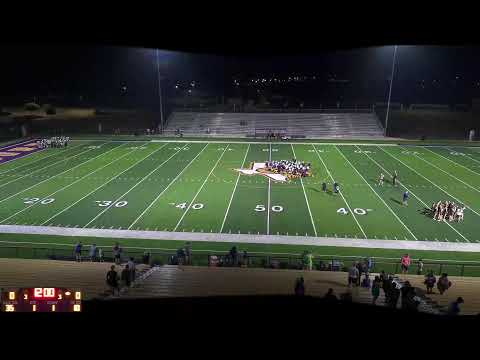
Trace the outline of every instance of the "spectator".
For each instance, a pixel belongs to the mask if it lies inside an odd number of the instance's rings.
[[[359,276],[359,271],[355,263],[353,263],[351,268],[349,269],[348,274],[348,286],[351,287],[353,283],[355,286],[357,283],[357,279]]]
[[[385,299],[385,303],[388,304],[390,303],[391,291],[391,289],[393,285],[391,279],[391,277],[384,276],[384,280],[383,281],[382,286],[384,293]]]
[[[433,293],[433,289],[437,281],[435,275],[434,277],[433,271],[431,271],[426,275],[424,283],[426,286],[427,294],[429,294]]]
[[[150,252],[147,250],[145,250],[143,256],[143,262],[145,265],[149,265],[150,261]]]
[[[340,271],[342,267],[342,263],[338,260],[332,260],[332,271]]]
[[[391,283],[390,292],[389,300],[390,298],[390,306],[393,308],[397,308],[398,301],[400,297],[400,290],[395,283],[393,283],[392,279],[390,279]]]
[[[329,288],[329,289],[325,296],[324,297],[325,300],[330,303],[334,303],[337,302],[338,299],[337,298],[334,294],[334,290],[331,288]]]
[[[366,288],[370,288],[371,284],[371,282],[369,277],[369,273],[367,272],[366,271],[364,279],[361,284],[362,287]]]
[[[97,249],[96,244],[92,244],[92,246],[90,248],[90,260],[93,261],[91,262],[96,261],[97,255]]]
[[[380,288],[381,284],[380,277],[376,275],[372,284],[371,290],[372,296],[372,304],[375,305],[378,298],[380,294]]]
[[[127,263],[121,273],[121,279],[124,287],[130,287],[131,283],[131,272],[128,264]]]
[[[447,313],[448,315],[453,316],[459,315],[460,311],[461,311],[460,307],[461,306],[459,305],[464,303],[464,301],[462,297],[458,297],[456,301],[452,302],[449,307]]]
[[[402,273],[408,273],[408,270],[411,263],[411,259],[409,255],[410,254],[405,254],[401,259],[401,265]]]
[[[379,275],[379,277],[382,284],[383,282],[386,278],[386,275],[384,270],[382,270]]]
[[[242,267],[247,267],[248,265],[248,255],[246,250],[243,251],[242,260]]]
[[[127,263],[128,266],[130,271],[130,281],[132,284],[135,280],[136,270],[136,268],[133,256],[132,258],[131,256],[129,260]]]
[[[236,246],[233,246],[230,251],[229,253],[230,257],[231,263],[232,266],[236,266],[238,262],[238,252]]]
[[[309,251],[305,251],[304,254],[304,270],[309,270],[309,271],[313,270],[313,254]]]
[[[103,250],[100,246],[100,248],[98,248],[98,254],[99,262],[104,262],[104,257]]]
[[[367,271],[370,272],[373,270],[374,266],[374,259],[370,257],[368,257],[366,262],[367,264]]]
[[[304,279],[305,278],[301,277],[296,280],[295,287],[294,291],[296,296],[304,296],[305,294],[305,288]]]
[[[76,244],[74,249],[76,261],[79,262],[83,261],[82,260],[82,256],[81,254],[82,248],[82,243],[81,241]]]
[[[115,263],[115,264],[120,265],[121,261],[121,249],[118,242],[114,245],[114,246],[112,250]]]
[[[441,295],[443,295],[443,293],[451,287],[452,283],[449,281],[448,276],[445,272],[444,274],[442,274],[437,283],[437,287]]]
[[[360,286],[361,282],[361,277],[362,275],[365,271],[365,267],[363,262],[362,261],[358,261],[356,267],[357,265],[358,273],[357,281],[356,285],[359,286]]]
[[[187,242],[185,246],[185,265],[192,265],[192,247],[190,242]]]
[[[177,250],[176,259],[177,259],[176,264],[179,265],[184,265],[185,263],[185,253],[184,248],[181,248]]]
[[[110,271],[107,272],[106,281],[112,293],[112,295],[115,295],[115,291],[116,289],[118,294],[119,294],[118,275],[115,269],[115,265],[112,265]]]
[[[423,271],[424,264],[422,259],[419,259],[417,266],[417,275],[422,275]]]

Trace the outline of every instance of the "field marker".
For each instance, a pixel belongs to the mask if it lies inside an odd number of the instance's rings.
[[[185,167],[167,186],[150,204],[135,220],[127,229],[131,229],[132,226],[137,223],[140,218],[150,209],[153,205],[163,194],[181,175],[196,159],[205,149],[208,145],[208,142],[202,149]],[[181,151],[180,149],[177,153]]]
[[[126,154],[122,156],[99,168],[98,168],[91,172],[83,176],[77,180],[61,188],[37,201],[30,205],[20,210],[6,218],[0,221],[0,224],[17,215],[29,209],[34,206],[39,204],[43,201],[60,192],[70,187],[84,179],[97,172],[123,158]],[[119,146],[114,148],[91,159],[86,162],[88,162],[95,159],[123,146],[124,145]],[[68,169],[70,170],[76,169],[74,168]],[[85,162],[81,164],[85,164]]]
[[[413,237],[416,240],[418,240],[411,230],[409,229],[391,208],[383,199],[371,186],[363,176],[341,151],[339,150],[337,146],[335,146],[335,147],[342,156],[350,165],[356,172],[364,181],[376,195],[391,212],[395,217],[405,228]]]
[[[448,175],[453,178],[459,181],[465,185],[469,187],[478,192],[480,192],[480,190],[474,187],[460,179],[455,176],[444,170],[427,160],[422,157],[418,156],[419,155],[414,155],[416,158],[420,159],[425,162],[432,166]],[[431,151],[430,149],[429,151]]]
[[[37,160],[31,163],[22,165],[20,166],[6,171],[0,172],[0,175],[2,175],[12,171],[18,171],[18,169],[19,169],[26,166],[30,166],[42,160],[44,160],[53,156],[61,154],[61,153],[54,151],[52,151],[54,152],[50,155],[43,158]],[[41,150],[21,157],[22,159],[27,157],[28,156],[36,154],[40,152],[41,152]],[[83,145],[81,143],[80,145],[74,146],[70,148],[67,149],[70,150],[71,150],[79,147]],[[11,176],[16,176],[14,175],[8,175]]]
[[[270,231],[270,210],[271,192],[271,180],[269,176],[268,181],[268,198],[267,203],[268,201],[267,216],[267,235],[269,235]],[[269,160],[271,163],[271,144],[269,144]]]
[[[313,228],[314,230],[315,237],[317,237],[317,232],[316,228],[311,211],[309,203],[304,186],[302,177],[300,177],[302,187],[308,210]],[[294,149],[293,144],[291,144],[292,151],[295,159],[297,159]]]
[[[480,216],[480,214],[468,206],[465,202],[461,201],[449,193],[444,189],[443,189],[438,185],[433,182],[423,175],[408,165],[406,164],[395,156],[388,152],[380,148],[381,149],[390,156],[395,159],[426,180],[436,187],[449,196],[454,199],[459,203],[463,203],[465,207],[466,207],[479,216]]]
[[[217,160],[213,167],[203,182],[199,189],[190,202],[189,205],[182,215],[178,222],[173,230],[173,231],[177,231],[176,230],[190,209],[192,205],[208,180],[211,175],[216,168],[218,164],[221,160],[226,151],[226,147],[225,149]]]
[[[418,200],[427,208],[431,208],[427,204],[401,182],[402,181],[397,180],[398,184],[400,185],[407,190]],[[372,158],[366,153],[365,154],[366,156],[379,167],[389,176],[393,175],[375,160]],[[446,224],[458,234],[468,242],[470,241],[452,226],[451,224],[446,221],[445,222]],[[406,238],[405,236],[405,240],[409,240]]]
[[[182,150],[179,150],[173,154],[167,159],[160,164],[151,171],[140,180],[127,191],[110,204],[110,205],[103,210],[89,222],[85,225],[85,227],[92,223],[93,222],[107,211],[112,208],[113,205],[119,201],[128,194],[139,185],[152,174],[155,172],[171,159],[179,152]],[[164,147],[160,147],[156,152],[163,148]]]
[[[147,158],[154,153],[158,151],[167,145],[165,145],[151,153],[145,157],[139,160],[126,169],[121,172],[103,184],[99,186],[81,198],[70,205],[59,212],[55,214],[50,218],[43,222],[42,225],[43,225],[64,212],[68,210],[98,190],[117,178],[122,174],[126,172]],[[139,149],[135,149],[134,151],[138,150]]]
[[[427,150],[432,153],[438,156],[463,168],[477,175],[480,175],[480,173],[477,172],[459,163],[444,156],[435,152],[434,152],[426,147],[423,147],[423,149]],[[467,156],[469,155],[464,155]]]
[[[229,203],[224,216],[221,227],[219,232],[222,233],[225,222],[229,212],[234,195],[236,191],[237,186],[240,178],[240,171],[237,177],[233,191],[230,198]],[[248,154],[250,147],[250,143],[247,147],[244,158],[242,162],[241,168],[243,168]]]
[[[96,157],[89,159],[75,166],[55,175],[51,176],[44,180],[29,187],[9,196],[8,197],[1,200],[0,199],[0,203],[9,199],[28,190],[29,190],[45,182],[53,179],[68,171],[70,171],[96,158]],[[86,151],[90,151],[94,149],[90,149]],[[103,153],[97,156],[103,155]],[[80,155],[81,154],[77,154],[76,156]]]
[[[480,161],[465,153],[465,157],[467,157],[472,160],[476,162],[480,163]],[[448,147],[444,147],[447,149],[451,151],[456,151]]]
[[[365,238],[367,240],[367,236],[355,215],[347,201],[344,196],[342,191],[339,192],[346,205],[353,217],[358,226]],[[313,144],[311,144],[326,170],[332,181],[332,182],[336,182],[335,181],[332,175],[326,165],[318,150]]]

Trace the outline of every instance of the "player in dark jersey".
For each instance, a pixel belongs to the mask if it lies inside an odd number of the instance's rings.
[[[395,170],[393,175],[392,178],[392,182],[393,186],[396,186],[397,177],[398,177],[396,170]]]

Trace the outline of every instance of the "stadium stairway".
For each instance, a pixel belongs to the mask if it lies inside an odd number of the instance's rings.
[[[40,287],[62,287],[74,290],[81,290],[85,300],[95,298],[108,296],[105,280],[106,274],[112,264],[105,262],[92,262],[86,261],[82,262],[50,260],[12,259],[6,259],[0,258],[0,288],[6,289],[15,288]],[[137,265],[137,278],[141,277],[144,272],[149,268],[144,265]],[[117,271],[120,276],[121,266],[116,266]]]
[[[347,283],[347,273],[341,272],[315,271],[305,271],[274,269],[248,268],[213,267],[179,266],[166,265],[159,267],[155,267],[141,285],[130,289],[121,297],[141,298],[170,297],[231,296],[254,295],[293,295],[295,280],[302,275],[305,279],[306,295],[318,297],[323,297],[330,288],[334,289],[334,294],[337,296],[348,291]],[[354,286],[351,290],[352,297],[354,302],[371,304],[372,300],[370,290]],[[384,302],[383,291],[376,303],[383,306]]]
[[[296,137],[304,137],[307,133],[309,138],[383,138],[383,131],[375,113],[366,113],[362,112],[356,113],[216,113],[174,112],[170,115],[166,132],[171,133],[180,128],[185,136],[205,136],[208,128],[212,136],[252,136],[260,129],[278,131],[282,130],[286,135]]]

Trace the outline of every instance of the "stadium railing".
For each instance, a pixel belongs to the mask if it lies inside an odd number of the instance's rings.
[[[193,251],[190,265],[203,266],[242,266],[264,268],[289,269],[304,269],[303,257],[298,254],[280,254],[250,253],[244,258],[243,252],[240,250],[235,261],[227,252]],[[44,246],[21,246],[9,245],[0,247],[0,257],[7,258],[45,259],[60,260],[75,260],[74,247]],[[480,276],[480,262],[459,262],[443,260],[424,260],[423,274],[433,271],[436,276],[446,272],[451,276]],[[174,264],[182,264],[183,260],[178,258],[176,250],[137,249],[123,248],[122,255],[122,262],[126,262],[132,256],[138,264],[144,262],[145,250],[150,253],[148,263],[157,265]],[[346,256],[314,255],[313,270],[336,271],[347,271],[354,261],[364,261],[367,256]],[[401,270],[399,259],[389,258],[372,257],[374,265],[370,272],[377,273],[384,271],[391,274],[398,274]],[[102,248],[104,262],[113,262],[112,248]],[[82,257],[85,261],[89,261],[89,246],[85,246],[82,251]],[[417,258],[412,263],[409,274],[417,274]]]

